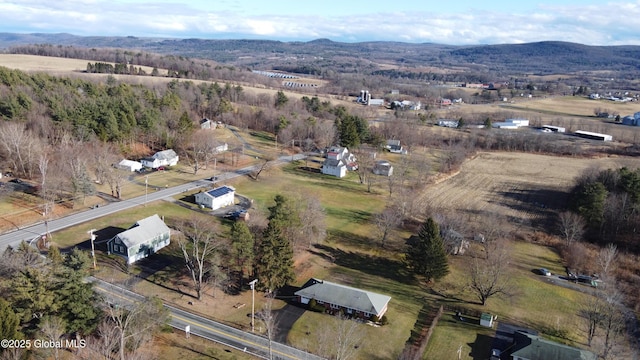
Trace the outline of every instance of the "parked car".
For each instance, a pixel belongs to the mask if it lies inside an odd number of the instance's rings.
[[[158,171],[164,171],[165,169],[165,167],[163,166],[161,166],[155,169]]]
[[[20,184],[24,182],[22,180],[18,178],[15,178],[10,181],[10,182],[17,183],[15,184]]]
[[[538,270],[538,274],[545,276],[551,276],[551,272],[545,268],[541,268],[539,269]]]

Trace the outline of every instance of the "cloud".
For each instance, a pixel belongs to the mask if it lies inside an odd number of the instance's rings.
[[[640,0],[633,2],[590,5],[540,5],[526,13],[506,13],[498,11],[480,10],[446,14],[430,10],[369,13],[360,17],[309,14],[305,15],[281,13],[274,15],[256,14],[239,11],[235,3],[212,3],[208,5],[195,2],[190,4],[151,2],[143,3],[132,0],[127,2],[81,1],[8,0],[0,3],[0,20],[6,32],[67,32],[80,35],[127,35],[173,37],[223,38],[239,35],[254,38],[297,40],[310,40],[322,37],[340,41],[390,40],[412,42],[431,42],[447,44],[474,44],[517,43],[547,40],[562,40],[594,45],[640,44],[640,21]]]

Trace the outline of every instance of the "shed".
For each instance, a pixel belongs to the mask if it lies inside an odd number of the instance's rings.
[[[482,326],[489,327],[493,327],[493,324],[494,318],[491,314],[487,313],[482,313],[480,319],[480,325]]]

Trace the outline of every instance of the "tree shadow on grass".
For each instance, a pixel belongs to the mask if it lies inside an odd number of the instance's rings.
[[[364,272],[370,275],[378,276],[407,284],[411,284],[415,282],[415,278],[406,268],[404,264],[399,261],[373,256],[351,251],[346,251],[317,243],[310,252],[314,254],[328,259],[338,265],[348,268]]]

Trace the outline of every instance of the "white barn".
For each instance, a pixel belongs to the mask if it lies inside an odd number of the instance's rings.
[[[218,187],[208,191],[195,194],[195,202],[199,205],[215,210],[227,206],[234,205],[235,195],[235,188],[226,185],[224,186]]]

